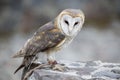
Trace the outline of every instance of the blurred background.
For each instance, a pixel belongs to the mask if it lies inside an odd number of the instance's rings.
[[[57,54],[56,55],[58,60],[65,59],[63,60],[80,61],[85,61],[100,60],[106,62],[112,62],[119,63],[120,61],[120,0],[0,0],[0,80],[20,80],[21,73],[19,71],[18,73],[14,75],[13,73],[16,68],[20,65],[22,61],[21,60],[23,59],[13,59],[11,58],[13,54],[14,54],[21,48],[28,38],[30,38],[37,29],[42,25],[54,19],[63,9],[70,8],[74,8],[81,9],[84,13],[86,17],[84,26],[81,31],[77,36],[70,46]]]

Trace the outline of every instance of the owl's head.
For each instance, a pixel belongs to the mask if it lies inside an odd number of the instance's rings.
[[[84,22],[84,19],[85,17],[82,11],[77,9],[66,9],[64,10],[58,15],[57,20],[57,24],[60,29],[64,35],[69,36],[75,36],[81,29]]]

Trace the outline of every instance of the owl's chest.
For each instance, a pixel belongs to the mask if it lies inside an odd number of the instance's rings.
[[[62,49],[66,47],[72,42],[73,38],[66,38],[60,42],[57,46],[48,50],[47,52],[51,53],[52,52],[56,52],[61,50]]]
[[[72,39],[71,40],[66,38],[60,42],[56,47],[59,47],[57,48],[61,47],[65,47],[69,44],[71,43]]]
[[[66,47],[72,42],[73,38],[66,38],[60,42],[54,49],[57,50],[61,50],[61,49]]]

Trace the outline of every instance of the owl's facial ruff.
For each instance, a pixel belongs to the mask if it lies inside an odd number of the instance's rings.
[[[77,10],[72,10],[68,11],[70,10],[66,10],[62,12],[61,13],[58,18],[58,21],[59,27],[63,33],[67,36],[75,36],[81,29],[84,22],[84,17],[83,13],[82,13]]]

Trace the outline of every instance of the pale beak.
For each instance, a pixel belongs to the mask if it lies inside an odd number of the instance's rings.
[[[73,27],[69,27],[68,33],[71,34],[71,33],[73,29]]]

